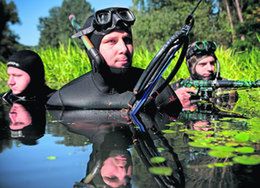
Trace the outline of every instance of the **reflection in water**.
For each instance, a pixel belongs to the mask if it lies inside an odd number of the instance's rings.
[[[183,161],[188,177],[186,183],[187,187],[249,187],[255,187],[258,181],[255,174],[259,174],[260,166],[246,166],[237,164],[232,161],[232,157],[240,156],[239,149],[245,146],[253,150],[255,150],[250,145],[251,140],[236,140],[240,132],[243,134],[248,134],[244,131],[249,131],[248,122],[247,124],[248,117],[237,113],[223,111],[208,103],[200,104],[197,107],[191,111],[184,111],[180,114],[179,119],[186,126],[187,130],[183,135],[183,140],[186,145],[189,145],[189,150]],[[242,155],[246,156],[251,153],[242,152]]]
[[[249,166],[232,162],[232,157],[219,158],[209,155],[209,151],[215,148],[215,152],[223,146],[227,149],[255,149],[254,153],[233,153],[239,156],[259,156],[259,139],[258,135],[259,119],[249,120],[240,115],[224,111],[205,105],[192,111],[182,111],[177,121],[173,122],[169,114],[160,113],[153,111],[148,113],[140,112],[137,116],[147,131],[141,133],[136,125],[132,125],[126,111],[90,111],[85,110],[63,111],[50,111],[55,120],[62,123],[47,124],[45,137],[41,138],[38,145],[31,146],[20,145],[21,141],[25,144],[36,144],[39,138],[43,135],[45,127],[45,114],[44,107],[35,106],[30,107],[23,104],[16,104],[7,108],[0,110],[0,148],[1,153],[0,157],[1,167],[0,185],[8,185],[6,187],[15,187],[19,185],[26,185],[22,179],[27,178],[34,183],[26,184],[27,187],[82,187],[96,187],[100,186],[113,187],[132,187],[136,188],[147,187],[153,188],[165,187],[256,187],[259,174],[259,165]],[[56,160],[47,160],[47,156],[55,156]],[[50,180],[41,186],[37,185],[46,179]],[[25,165],[20,164],[21,159],[30,163]],[[15,173],[19,170],[14,179],[11,174]],[[41,147],[47,148],[44,150],[38,149]],[[29,140],[23,141],[26,136]],[[220,154],[227,153],[221,150]],[[41,173],[32,173],[40,170]],[[35,131],[31,126],[35,125]],[[28,133],[24,132],[27,128]],[[60,181],[64,177],[64,181]]]
[[[11,105],[8,113],[9,119],[9,124],[8,128],[6,127],[5,137],[7,138],[9,137],[13,139],[19,140],[22,143],[26,145],[33,145],[37,144],[37,140],[43,136],[45,132],[46,119],[45,114],[46,114],[45,107],[42,105],[38,103],[32,102],[24,103],[20,102],[20,103],[16,102]]]
[[[156,121],[156,118],[160,117],[161,120],[162,116],[155,115],[152,117],[149,115],[144,113],[140,113],[138,119],[139,117],[140,122],[144,123],[143,126],[146,130],[145,132],[132,128],[134,142],[134,146],[141,159],[145,165],[147,169],[151,172],[155,180],[159,187],[184,187],[185,183],[185,180],[183,172],[183,168],[179,160],[178,156],[170,145],[168,141],[163,135],[160,129],[162,126],[160,123],[164,122],[163,127],[165,122],[163,121]],[[163,154],[159,152],[157,146],[156,148],[155,140],[159,141],[166,149]],[[163,161],[159,162],[153,162],[151,161],[154,157],[155,159],[158,157],[162,157]],[[168,159],[164,156],[168,154]],[[168,173],[162,172],[163,171],[168,171]],[[152,138],[151,135],[156,136]],[[171,170],[175,168],[175,171]]]
[[[75,183],[74,187],[91,187],[89,186],[100,187],[108,186],[113,187],[131,187],[130,182],[132,175],[132,168],[133,168],[131,155],[128,150],[132,142],[132,134],[127,125],[128,121],[126,114],[122,111],[90,111],[78,110],[76,111],[50,111],[51,114],[61,121],[67,128],[70,131],[87,137],[92,144],[93,149],[90,155],[90,159],[87,164],[86,176],[79,182]]]
[[[171,160],[175,163],[177,173],[174,172],[169,175],[161,174],[152,174],[157,185],[157,187],[170,187],[172,186],[183,187],[184,183],[184,177],[181,164],[180,163],[177,155],[169,144],[167,140],[157,127],[164,126],[165,121],[156,119],[163,124],[158,126],[155,119],[144,113],[140,115],[140,120],[147,124],[149,132],[141,132],[130,123],[127,112],[121,111],[103,111],[77,110],[75,111],[49,111],[56,120],[58,120],[67,127],[69,131],[82,135],[88,138],[91,143],[93,143],[93,149],[88,162],[87,167],[86,176],[79,182],[75,183],[74,187],[81,187],[88,186],[101,187],[105,186],[116,187],[132,187],[131,182],[133,171],[132,157],[129,151],[132,145],[133,145],[148,171],[149,170],[154,167],[161,169],[169,167],[171,171],[173,167],[171,163],[166,160],[161,163],[154,164],[150,162],[151,158],[162,156],[155,145],[154,140],[158,140],[162,142],[167,149],[169,154],[173,156]],[[179,174],[180,182],[173,174]],[[163,116],[152,114],[158,118]],[[153,137],[148,133],[152,133]]]

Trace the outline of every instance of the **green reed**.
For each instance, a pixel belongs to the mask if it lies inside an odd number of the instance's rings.
[[[62,86],[70,81],[91,70],[91,68],[86,52],[78,46],[69,45],[65,46],[61,44],[59,48],[51,48],[51,47],[37,50],[42,59],[44,63],[45,68],[46,80],[48,85],[53,88],[58,89]],[[226,49],[223,47],[219,47],[216,52],[216,54],[221,65],[221,75],[226,78],[234,80],[249,80],[254,81],[260,78],[260,68],[258,60],[260,59],[260,51],[256,48],[251,51],[245,52],[235,53],[234,49]],[[150,52],[144,48],[136,48],[133,60],[133,66],[143,68],[147,67],[149,63],[153,58],[156,52]],[[0,63],[0,93],[7,90],[5,83],[7,79],[6,68],[5,64]],[[176,75],[172,81],[175,81],[181,78],[185,78],[189,76],[188,70],[186,66],[186,61],[184,61],[181,67]],[[175,64],[179,55],[177,53],[177,57],[173,59],[173,61],[167,70],[166,69],[165,75],[168,75]],[[160,47],[156,48],[159,50]]]

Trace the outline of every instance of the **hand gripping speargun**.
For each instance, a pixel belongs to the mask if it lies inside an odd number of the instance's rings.
[[[77,33],[75,35],[77,36],[72,36],[72,38],[79,37],[83,42],[90,56],[92,67],[93,69],[97,67],[97,66],[101,64],[102,60],[100,55],[96,48],[95,49],[92,43],[86,35],[81,30],[81,28],[79,24],[77,23],[75,15],[71,14],[69,17],[69,19],[73,28]],[[98,70],[93,70],[96,71]]]
[[[194,99],[197,98],[201,100],[204,100],[209,101],[216,96],[214,92],[219,88],[228,89],[240,89],[255,88],[259,88],[260,86],[260,80],[254,81],[243,81],[237,80],[239,81],[231,80],[183,80],[180,82],[180,86],[183,87],[193,87],[197,88],[197,93],[191,97]]]
[[[199,0],[197,4],[191,13],[186,19],[185,24],[181,29],[181,30],[175,33],[163,46],[152,60],[140,78],[136,85],[134,89],[134,96],[130,99],[129,103],[130,111],[130,116],[132,120],[135,124],[139,125],[140,130],[144,133],[145,129],[139,121],[136,115],[147,100],[154,100],[162,91],[169,83],[173,78],[179,69],[185,57],[189,42],[188,34],[189,34],[194,24],[193,14],[196,10],[202,0]],[[181,49],[182,46],[182,50],[178,60],[175,66],[169,75],[159,87],[155,91],[154,89],[160,79],[162,75],[169,65],[171,61],[175,56],[176,52]]]

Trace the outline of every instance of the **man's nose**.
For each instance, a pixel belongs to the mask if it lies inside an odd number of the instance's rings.
[[[127,169],[126,168],[122,166],[118,166],[118,177],[121,181],[125,179],[127,175]]]
[[[213,65],[209,63],[207,65],[207,70],[211,72],[214,72],[214,65]]]
[[[118,43],[118,47],[119,51],[125,53],[127,51],[127,47],[125,42],[123,41],[125,40],[119,40]]]
[[[10,76],[7,82],[8,85],[14,85],[15,84],[15,80],[14,80],[13,76]]]

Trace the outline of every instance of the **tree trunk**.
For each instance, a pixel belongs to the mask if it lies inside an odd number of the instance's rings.
[[[240,23],[243,23],[244,21],[242,16],[242,12],[240,7],[239,2],[238,0],[235,0],[235,5],[237,13]]]
[[[239,20],[240,23],[243,23],[244,21],[242,16],[242,12],[240,7],[239,2],[238,0],[235,0],[235,5],[237,13]],[[240,38],[241,40],[245,40],[245,35],[241,35]]]
[[[235,32],[233,23],[231,14],[229,5],[227,1],[228,0],[224,0],[224,1],[226,8],[228,19],[230,24],[232,37],[232,41],[236,40],[235,39]]]

